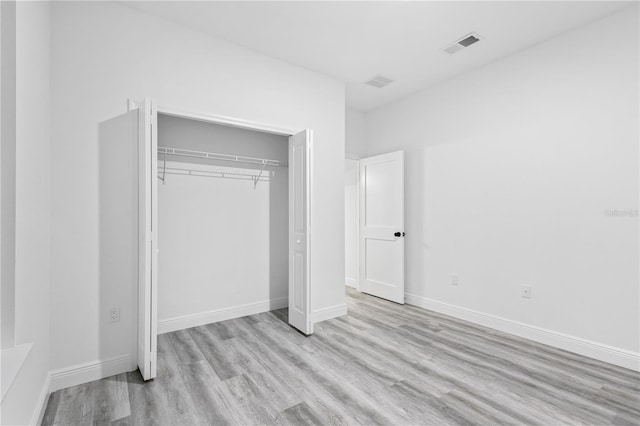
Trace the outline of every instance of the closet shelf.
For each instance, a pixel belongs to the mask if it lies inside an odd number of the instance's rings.
[[[259,158],[226,154],[190,150],[166,147],[158,147],[158,154],[166,157],[167,155],[176,156],[197,158],[230,162],[234,162],[264,166],[285,167],[288,165],[277,160]]]
[[[258,182],[263,181],[269,181],[274,172],[269,170],[265,170],[266,166],[275,167],[286,167],[286,164],[276,160],[216,153],[190,150],[166,147],[158,147],[159,164],[158,165],[158,178],[164,182],[167,174],[175,174],[208,177],[248,180],[253,181],[254,190]],[[240,163],[260,166],[260,169],[233,167],[223,166],[212,164],[194,163],[186,161],[171,161],[166,158],[170,156],[185,157],[209,160]]]

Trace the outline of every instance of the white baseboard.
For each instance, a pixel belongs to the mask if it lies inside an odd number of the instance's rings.
[[[288,298],[279,298],[264,301],[215,310],[206,312],[167,319],[158,321],[158,334],[162,334],[207,324],[270,311],[271,310],[287,307],[288,303]]]
[[[43,419],[46,409],[50,393],[51,378],[49,374],[46,377],[46,378],[40,393],[36,402],[36,405],[29,424],[32,425],[40,425]]]
[[[358,288],[358,284],[356,279],[351,277],[345,277],[345,285],[356,289]]]
[[[130,371],[131,362],[128,354],[102,361],[98,360],[52,371],[51,378],[50,391],[54,392],[58,390],[119,374],[125,372]]]
[[[471,322],[561,349],[640,372],[640,353],[611,346],[527,324],[450,304],[407,293],[405,297],[406,303],[412,305]]]
[[[313,323],[316,323],[335,318],[346,315],[347,313],[347,308],[346,304],[340,304],[316,310],[312,313],[312,319]]]

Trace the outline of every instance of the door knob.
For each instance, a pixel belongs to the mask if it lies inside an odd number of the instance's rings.
[[[299,244],[301,243],[301,240],[296,240],[296,243]]]
[[[404,237],[405,236],[405,232],[395,232],[394,235],[396,237],[400,237],[400,236]]]

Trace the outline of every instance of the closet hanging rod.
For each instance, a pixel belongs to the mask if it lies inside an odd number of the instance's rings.
[[[158,147],[158,154],[169,155],[215,160],[255,164],[265,166],[285,167],[288,165],[277,160],[259,158],[226,154],[190,150],[166,147]]]
[[[242,180],[248,180],[254,182],[254,189],[255,187],[255,181],[269,181],[269,177],[264,175],[261,176],[244,174],[231,172],[220,172],[197,170],[185,170],[174,168],[167,168],[166,175],[181,175],[218,178],[224,178]]]

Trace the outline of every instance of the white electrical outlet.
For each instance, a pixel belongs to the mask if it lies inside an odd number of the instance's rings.
[[[459,277],[457,273],[453,273],[451,276],[451,285],[458,285],[459,283]]]
[[[119,322],[120,320],[120,308],[118,307],[114,307],[109,310],[110,317],[109,315],[110,322]]]
[[[528,285],[523,285],[522,288],[522,297],[525,298],[531,298],[532,296],[532,286]]]

